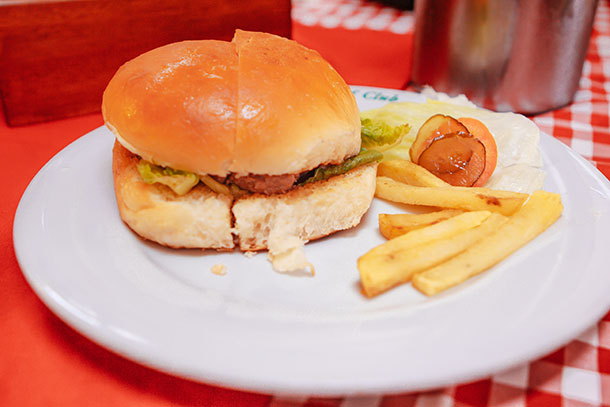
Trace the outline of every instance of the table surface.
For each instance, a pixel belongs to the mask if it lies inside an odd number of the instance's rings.
[[[427,392],[395,395],[377,395],[355,398],[284,398],[225,389],[179,379],[130,362],[94,344],[67,326],[49,311],[30,289],[18,266],[12,244],[12,223],[17,204],[28,183],[47,160],[78,137],[103,124],[100,114],[86,116],[23,127],[10,128],[0,119],[0,173],[4,174],[0,186],[4,194],[0,202],[0,326],[0,405],[38,406],[42,405],[77,406],[300,406],[610,406],[610,313],[578,338],[543,358],[481,380]],[[408,69],[394,64],[397,50],[408,56],[409,36],[412,31],[412,14],[372,3],[365,3],[360,0],[294,1],[293,18],[293,37],[317,49],[331,61],[350,83],[399,88],[407,85]],[[557,138],[594,163],[606,176],[610,178],[610,1],[600,0],[592,36],[578,92],[571,105],[532,118],[543,131]],[[376,47],[374,62],[361,63],[360,52],[362,44],[384,43],[385,47]]]

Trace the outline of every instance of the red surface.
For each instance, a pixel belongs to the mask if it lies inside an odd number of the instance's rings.
[[[401,35],[386,31],[376,31],[365,28],[358,30],[349,30],[341,27],[329,29],[317,26],[310,27],[300,24],[293,24],[293,39],[312,49],[318,50],[323,57],[338,71],[348,84],[403,89],[409,84],[412,59],[411,52],[413,37],[412,33]]]

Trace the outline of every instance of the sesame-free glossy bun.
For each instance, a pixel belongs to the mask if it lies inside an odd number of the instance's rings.
[[[352,92],[339,75],[317,52],[308,49],[293,41],[263,33],[238,31],[233,40],[236,45],[239,57],[238,115],[235,153],[232,171],[239,173],[277,174],[294,173],[314,168],[323,163],[341,163],[349,156],[357,154],[361,144],[359,111]]]
[[[120,143],[134,153],[154,163],[200,174],[225,175],[230,172],[241,174],[283,174],[296,173],[314,168],[321,164],[342,162],[345,158],[357,154],[360,147],[360,119],[354,96],[341,77],[317,52],[310,50],[293,41],[269,34],[237,30],[232,42],[206,40],[175,43],[152,50],[124,64],[113,77],[104,93],[102,110],[106,124],[116,135]]]
[[[115,134],[120,143],[132,152],[149,161],[162,165],[198,173],[222,174],[227,172],[232,159],[236,127],[237,89],[237,55],[231,43],[220,41],[185,41],[164,46],[143,54],[126,63],[117,71],[104,92],[102,110],[106,124]]]

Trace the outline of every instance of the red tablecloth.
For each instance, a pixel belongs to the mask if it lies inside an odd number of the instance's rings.
[[[178,379],[137,365],[97,346],[68,327],[51,313],[38,299],[26,283],[16,261],[12,245],[12,221],[19,199],[30,180],[49,158],[78,137],[103,123],[98,114],[19,128],[9,128],[0,120],[0,165],[2,197],[0,203],[0,406],[293,406],[537,406],[610,406],[610,314],[578,338],[546,357],[479,381],[424,393],[329,399],[310,398],[288,399],[223,389]],[[407,84],[410,61],[412,18],[408,13],[357,0],[313,1],[294,1],[294,37],[307,45],[320,50],[351,83],[401,88]],[[570,106],[532,118],[543,131],[556,137],[593,162],[606,176],[610,176],[609,96],[610,92],[610,5],[608,0],[601,0],[579,92]]]

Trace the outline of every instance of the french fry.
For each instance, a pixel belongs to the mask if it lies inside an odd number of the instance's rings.
[[[486,188],[468,187],[422,187],[407,185],[387,177],[377,177],[376,191],[375,195],[380,198],[388,200],[407,204],[431,206],[469,210],[487,210],[509,216],[517,211],[528,198],[527,194],[508,191],[491,190]]]
[[[432,225],[455,216],[464,212],[464,211],[456,209],[447,209],[439,211],[421,214],[379,214],[379,228],[381,233],[385,238],[390,239],[397,237],[413,230],[419,229],[423,227]]]
[[[372,297],[392,287],[410,280],[413,274],[438,264],[463,250],[475,241],[479,239],[482,232],[469,233],[483,223],[492,214],[488,211],[477,211],[464,213],[430,226],[407,233],[374,248],[358,259],[358,267],[360,274],[363,291],[367,296]],[[494,219],[505,218],[495,214]]]
[[[563,211],[561,198],[558,194],[541,191],[536,191],[517,213],[510,217],[508,221],[485,239],[444,263],[440,264],[413,277],[413,285],[426,295],[432,295],[456,285],[490,268],[527,243],[545,230],[557,220]]]
[[[412,231],[406,234],[390,240],[370,250],[367,254],[371,253],[380,254],[390,253],[404,249],[416,246],[440,239],[444,239],[479,225],[492,213],[488,211],[474,211],[464,213],[430,226]]]
[[[396,181],[415,186],[436,187],[451,186],[449,184],[434,175],[424,168],[408,160],[390,160],[379,163],[377,174],[379,176],[385,176],[393,179]]]

